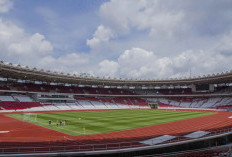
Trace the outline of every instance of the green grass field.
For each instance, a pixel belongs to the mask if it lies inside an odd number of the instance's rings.
[[[151,110],[111,110],[107,111],[96,111],[74,112],[37,113],[37,117],[36,122],[32,115],[30,120],[26,120],[32,123],[38,125],[58,131],[68,134],[73,135],[94,134],[112,132],[132,129],[137,128],[165,123],[187,119],[199,117],[214,114],[209,112],[197,112],[175,111]],[[8,114],[7,116],[22,120],[25,120],[25,114]],[[68,125],[56,127],[57,120],[62,121],[67,120]],[[52,125],[50,127],[48,124],[49,119],[52,121]]]

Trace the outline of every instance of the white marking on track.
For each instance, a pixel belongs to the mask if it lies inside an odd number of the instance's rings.
[[[11,131],[0,131],[0,133],[9,133]]]

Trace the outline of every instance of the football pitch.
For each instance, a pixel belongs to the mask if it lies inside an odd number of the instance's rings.
[[[208,112],[200,112],[178,111],[152,110],[107,110],[105,111],[93,111],[71,112],[64,112],[42,113],[36,113],[36,115],[31,115],[28,119],[28,115],[25,119],[25,114],[8,114],[7,116],[22,120],[38,125],[61,132],[71,135],[76,135],[95,134],[120,131],[126,130],[148,126],[166,123],[193,118],[210,115],[216,113]],[[60,125],[60,121],[64,121],[68,122],[64,125]],[[52,123],[49,127],[49,119]],[[59,124],[57,127],[57,121]]]

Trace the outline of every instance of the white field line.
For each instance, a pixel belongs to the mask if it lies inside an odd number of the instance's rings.
[[[9,133],[11,131],[0,131],[0,133]]]

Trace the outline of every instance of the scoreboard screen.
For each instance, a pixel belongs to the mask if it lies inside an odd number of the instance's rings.
[[[209,91],[210,87],[209,88],[209,84],[199,84],[201,85],[196,85],[196,91]]]

